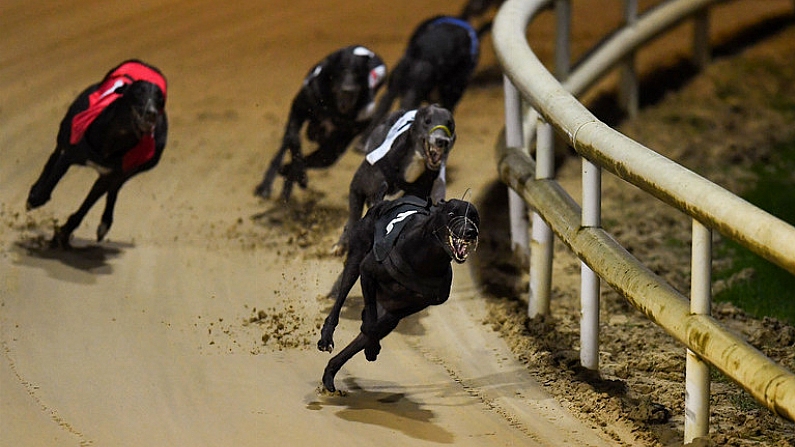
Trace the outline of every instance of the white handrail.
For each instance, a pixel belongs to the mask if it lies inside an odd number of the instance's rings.
[[[562,135],[579,154],[593,164],[609,171],[689,215],[704,228],[715,230],[795,274],[795,256],[789,248],[795,246],[795,228],[761,210],[722,188],[612,129],[600,121],[575,99],[574,94],[580,93],[639,46],[680,21],[703,11],[718,0],[671,0],[651,11],[631,27],[620,30],[561,84],[546,69],[527,44],[526,27],[537,13],[549,5],[552,0],[508,0],[501,8],[494,22],[493,37],[496,53],[506,76],[542,119]],[[575,254],[605,281],[680,342],[738,383],[765,406],[787,420],[795,420],[795,375],[766,357],[709,316],[692,312],[687,299],[633,257],[601,228],[582,225],[582,210],[556,181],[534,178],[535,165],[526,148],[506,147],[498,144],[500,177],[528,203]]]

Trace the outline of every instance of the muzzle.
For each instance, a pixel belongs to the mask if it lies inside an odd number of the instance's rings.
[[[160,112],[155,106],[154,101],[155,100],[149,99],[141,111],[137,108],[133,109],[134,120],[137,128],[142,135],[150,134],[154,132]]]
[[[337,111],[344,115],[351,113],[354,109],[357,103],[361,88],[352,74],[346,73],[343,80],[336,90],[335,96]]]
[[[454,136],[448,127],[443,125],[437,125],[431,129],[424,145],[426,168],[433,170],[439,170],[442,162],[454,143]]]
[[[479,233],[477,225],[470,219],[464,216],[457,216],[451,220],[447,227],[447,239],[446,244],[451,258],[460,264],[466,261],[469,255],[477,249],[478,243],[478,235]]]

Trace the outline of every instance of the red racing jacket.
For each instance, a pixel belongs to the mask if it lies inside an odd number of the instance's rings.
[[[80,142],[89,126],[104,109],[122,95],[116,92],[117,88],[138,80],[148,81],[158,86],[166,97],[166,80],[162,74],[140,62],[131,61],[123,64],[107,75],[95,91],[89,95],[89,104],[87,109],[75,115],[72,121],[70,143],[74,145]],[[155,147],[154,134],[143,135],[137,145],[123,156],[122,167],[124,171],[129,171],[145,163],[155,156]]]

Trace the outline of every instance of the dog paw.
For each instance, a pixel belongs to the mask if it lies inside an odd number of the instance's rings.
[[[70,250],[72,247],[70,243],[71,234],[65,234],[60,231],[56,231],[55,235],[54,235],[49,244],[51,249],[55,249]]]
[[[323,386],[328,393],[336,393],[337,390],[334,383],[334,378],[335,374],[327,368],[324,372],[322,380]]]
[[[105,222],[101,222],[97,229],[97,242],[101,242],[110,230],[110,224]]]
[[[271,194],[271,185],[267,184],[263,182],[258,185],[257,186],[254,191],[254,195],[266,199],[270,198]]]
[[[381,349],[381,346],[379,342],[374,343],[370,344],[365,348],[365,356],[367,360],[371,362],[376,361]]]
[[[30,195],[26,202],[26,211],[30,211],[40,207],[49,201],[49,197],[37,197]]]
[[[326,337],[321,337],[317,344],[318,350],[322,352],[329,352],[329,353],[333,352],[334,346],[334,341]]]

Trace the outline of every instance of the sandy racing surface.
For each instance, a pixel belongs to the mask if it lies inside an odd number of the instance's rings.
[[[324,2],[299,1],[237,2],[222,6],[210,1],[78,2],[9,2],[0,5],[0,377],[0,430],[3,446],[116,445],[370,445],[375,439],[388,445],[612,445],[607,436],[569,414],[534,381],[484,319],[487,311],[466,265],[456,268],[451,300],[405,321],[384,341],[382,354],[374,364],[357,355],[336,377],[344,396],[327,396],[317,391],[328,354],[315,350],[320,325],[331,303],[323,297],[341,268],[341,261],[327,254],[345,222],[347,184],[361,157],[351,151],[332,170],[310,172],[309,190],[296,191],[289,207],[251,195],[280,139],[291,100],[308,68],[328,52],[358,42],[378,52],[392,68],[414,26],[429,15],[457,12],[459,5],[412,0],[391,3],[389,12],[376,1]],[[63,222],[82,200],[96,175],[89,168],[73,167],[44,207],[26,214],[23,207],[28,190],[52,150],[59,121],[74,96],[118,62],[135,56],[160,67],[169,78],[170,139],[159,167],[130,181],[120,193],[114,225],[104,243],[93,240],[103,202],[99,202],[75,233],[73,252],[51,251],[46,246],[55,222]],[[449,196],[479,195],[494,177],[493,143],[503,122],[502,90],[488,39],[484,44],[481,79],[468,90],[456,113],[459,138],[449,164]],[[591,2],[592,11],[575,10],[575,19],[593,24],[593,11],[604,14],[604,20],[575,36],[573,54],[615,25],[619,12],[612,1]],[[355,287],[334,338],[339,351],[358,331],[361,298]],[[536,37],[551,49],[551,28],[541,26]]]
[[[257,199],[251,194],[279,141],[291,100],[308,68],[332,50],[353,43],[367,44],[393,65],[412,27],[425,15],[451,11],[419,1],[402,2],[389,13],[366,1],[337,3],[284,1],[219,3],[215,2],[7,2],[0,6],[1,76],[0,242],[0,429],[3,445],[364,445],[381,438],[391,445],[604,445],[600,438],[537,389],[495,334],[480,325],[482,308],[465,266],[457,270],[451,303],[405,322],[385,342],[380,360],[371,364],[356,356],[336,379],[346,397],[322,396],[317,391],[328,354],[316,351],[317,329],[331,303],[324,299],[342,262],[326,255],[343,224],[348,181],[360,157],[350,153],[332,172],[310,173],[310,190],[298,192],[290,209]],[[160,67],[169,79],[170,138],[159,167],[128,182],[120,195],[113,228],[103,244],[93,240],[103,201],[95,207],[75,233],[73,252],[50,251],[45,247],[56,219],[62,223],[83,199],[96,174],[88,168],[72,167],[47,205],[26,215],[23,207],[28,190],[53,148],[57,125],[73,97],[119,61],[135,56]],[[481,173],[492,164],[491,145],[502,120],[498,85],[478,92],[488,103],[488,121],[460,128],[461,154],[481,150],[488,164],[467,168]],[[360,294],[355,288],[336,335],[338,350],[358,331]],[[489,177],[478,175],[450,186],[453,197],[476,188]],[[456,163],[450,174],[464,179],[464,169]]]

